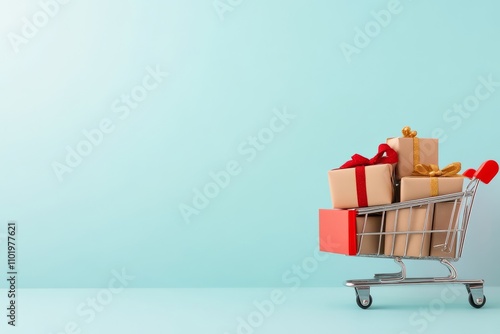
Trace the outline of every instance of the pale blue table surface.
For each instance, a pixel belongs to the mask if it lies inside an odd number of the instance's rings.
[[[244,334],[287,333],[391,333],[397,334],[416,333],[474,333],[480,331],[495,332],[500,321],[498,316],[500,308],[500,288],[484,286],[488,303],[481,309],[474,309],[468,303],[465,287],[457,285],[457,291],[442,285],[438,286],[402,287],[381,287],[372,289],[373,304],[369,310],[361,310],[355,304],[354,291],[348,287],[328,288],[300,288],[294,291],[288,288],[276,288],[275,294],[281,292],[280,303],[267,308],[267,316],[256,315],[257,309],[254,303],[262,303],[270,298],[273,288],[246,289],[126,289],[112,295],[112,299],[106,299],[107,293],[102,289],[36,289],[20,290],[18,302],[18,327],[6,326],[5,315],[0,326],[3,333],[163,333]],[[88,298],[100,298],[106,305],[99,304],[99,311],[89,311]],[[248,320],[252,315],[255,327],[238,328],[238,317]]]

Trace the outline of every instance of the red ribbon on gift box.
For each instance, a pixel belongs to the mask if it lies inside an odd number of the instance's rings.
[[[369,159],[358,154],[354,154],[351,159],[338,168],[340,169],[351,168],[355,168],[356,184],[356,188],[359,208],[368,206],[365,167],[367,166],[381,164],[392,164],[398,162],[398,156],[396,151],[386,144],[380,144],[378,148],[378,153],[373,158]]]

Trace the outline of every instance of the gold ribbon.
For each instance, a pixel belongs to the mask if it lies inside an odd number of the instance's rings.
[[[459,171],[460,171],[461,167],[461,162],[454,162],[441,169],[437,165],[431,164],[427,165],[423,164],[419,164],[415,166],[415,170],[412,175],[425,176],[429,176],[431,183],[431,196],[437,196],[439,192],[438,185],[438,177],[445,177],[456,176]]]
[[[417,136],[417,131],[413,130],[408,126],[405,126],[402,130],[403,137],[406,138],[413,138],[413,166],[415,171],[416,165],[420,164],[420,156],[419,139],[415,136]]]

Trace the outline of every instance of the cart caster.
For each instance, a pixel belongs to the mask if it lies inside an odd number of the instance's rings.
[[[370,288],[366,286],[361,286],[363,287],[357,287],[355,288],[356,298],[356,302],[359,307],[363,309],[366,309],[370,307],[372,303],[372,298],[370,294]]]
[[[479,284],[465,284],[466,288],[469,295],[469,302],[471,306],[475,308],[479,308],[483,307],[486,302],[486,298],[483,291],[483,284],[481,283]]]
[[[473,293],[469,293],[469,302],[472,307],[477,308],[481,308],[485,305],[486,301],[486,296],[485,298],[484,294],[482,298],[474,298],[472,294]]]
[[[363,309],[367,309],[371,306],[372,302],[372,298],[370,294],[368,297],[370,298],[361,300],[360,296],[358,294],[356,297],[356,302],[359,307]]]

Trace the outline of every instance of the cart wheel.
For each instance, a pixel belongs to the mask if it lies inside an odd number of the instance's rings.
[[[471,293],[469,293],[469,302],[472,307],[476,308],[480,308],[484,306],[486,302],[486,298],[483,294],[482,302],[479,304],[477,304],[473,297]]]
[[[370,294],[369,296],[369,300],[367,302],[365,299],[365,303],[364,305],[360,298],[358,294],[356,297],[356,302],[359,307],[363,309],[367,309],[371,306],[372,302],[372,298]]]

